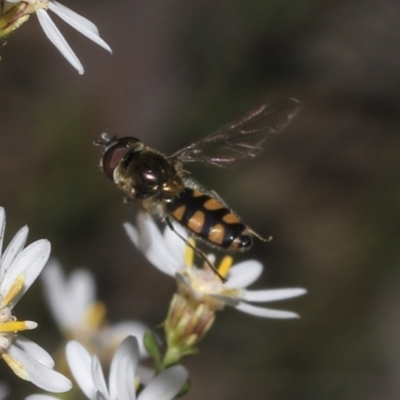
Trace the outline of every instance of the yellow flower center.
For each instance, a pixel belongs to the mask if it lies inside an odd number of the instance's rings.
[[[6,295],[0,303],[0,307],[3,307],[11,304],[15,297],[19,294],[25,283],[25,278],[26,274],[25,273],[21,273],[21,274],[17,276]]]
[[[16,375],[22,379],[27,380],[29,380],[29,375],[27,370],[23,364],[10,356],[9,354],[5,353],[4,352],[1,356],[5,362],[6,362]]]
[[[85,319],[85,321],[90,328],[94,330],[97,330],[103,322],[105,318],[106,312],[106,308],[105,304],[99,301],[92,303],[91,305],[86,312]]]
[[[0,298],[0,352],[4,352],[9,346],[14,336],[17,332],[36,328],[37,324],[32,321],[18,321],[12,313],[12,302],[20,292],[24,286],[26,274],[22,273],[17,276],[4,298]]]
[[[193,238],[189,238],[188,240],[192,247],[191,247],[187,245],[185,248],[185,252],[184,256],[185,264],[188,267],[192,267],[194,264],[194,253],[195,253],[194,249],[196,246],[196,244]],[[233,258],[230,256],[225,256],[222,260],[219,267],[217,268],[218,272],[222,277],[226,278],[228,275],[233,262]],[[204,269],[209,269],[209,268],[208,264],[204,265]]]

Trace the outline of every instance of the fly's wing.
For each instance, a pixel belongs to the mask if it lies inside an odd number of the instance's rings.
[[[229,124],[212,134],[200,140],[173,154],[170,158],[178,160],[182,162],[202,162],[221,167],[238,163],[257,156],[263,151],[268,137],[279,132],[290,122],[297,112],[299,108],[299,102],[294,99],[287,99],[272,103],[267,103],[256,109],[248,113],[240,119]]]

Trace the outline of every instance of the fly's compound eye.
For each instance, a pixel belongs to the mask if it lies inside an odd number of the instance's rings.
[[[123,137],[114,141],[108,145],[102,159],[102,167],[105,174],[112,181],[114,176],[114,171],[120,162],[126,155],[129,151],[133,150],[135,144],[141,143],[137,138],[131,137]],[[137,147],[140,148],[141,146]]]

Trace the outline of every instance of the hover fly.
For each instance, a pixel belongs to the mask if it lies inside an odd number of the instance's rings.
[[[127,199],[137,202],[142,211],[157,215],[179,236],[191,247],[190,243],[175,230],[172,222],[178,223],[189,231],[192,236],[217,249],[233,251],[244,251],[250,248],[254,237],[267,241],[242,221],[240,217],[225,203],[216,192],[205,189],[184,168],[184,163],[193,162],[200,162],[220,167],[231,165],[257,156],[262,152],[269,137],[283,129],[293,118],[299,107],[298,100],[287,99],[274,103],[267,103],[229,124],[212,134],[168,156],[143,144],[139,139],[133,137],[111,138],[105,133],[95,144],[104,146],[104,151],[100,165],[106,176],[127,194]],[[202,251],[194,250],[215,270]]]

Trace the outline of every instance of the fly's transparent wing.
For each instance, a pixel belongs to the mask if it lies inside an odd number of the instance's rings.
[[[221,167],[238,163],[257,156],[263,151],[268,137],[279,132],[290,122],[297,112],[299,108],[299,102],[294,99],[286,99],[272,103],[267,103],[252,111],[236,121],[229,124],[212,134],[200,140],[173,154],[170,158],[178,160],[182,162],[202,162]]]

